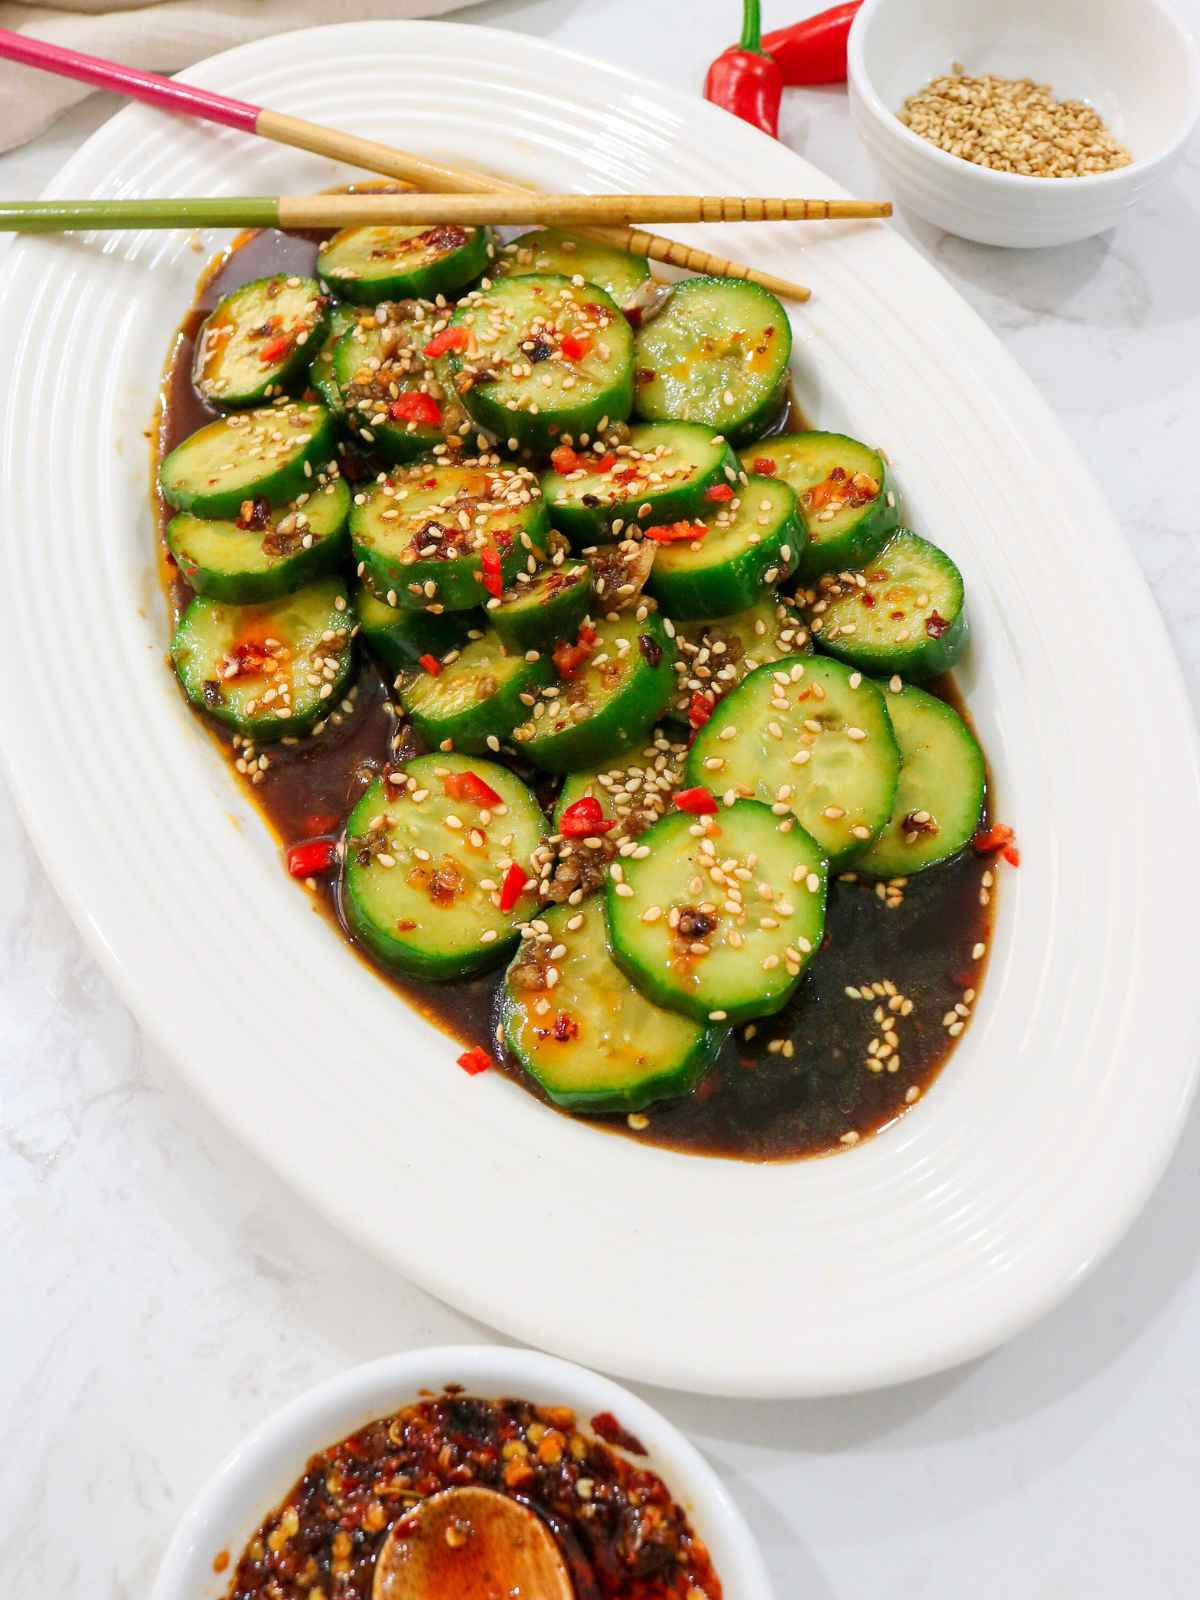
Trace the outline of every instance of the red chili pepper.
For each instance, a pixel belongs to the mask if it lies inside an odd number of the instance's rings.
[[[580,468],[585,468],[588,464],[585,458],[580,456],[572,447],[565,445],[559,445],[550,454],[551,465],[556,472],[566,475]]]
[[[675,805],[679,810],[695,815],[709,815],[718,812],[718,801],[707,788],[700,786],[679,792],[675,797]]]
[[[259,351],[259,361],[265,364],[278,362],[289,353],[293,345],[293,337],[289,335],[283,335],[272,340]]]
[[[616,455],[611,452],[607,454],[596,463],[592,470],[599,473],[610,471],[615,464],[617,459]]]
[[[753,460],[752,469],[754,474],[762,476],[774,476],[777,470],[777,463],[773,458],[759,457]]]
[[[644,531],[644,537],[654,542],[664,544],[702,539],[708,531],[706,524],[699,521],[678,521],[674,523],[647,527]]]
[[[483,808],[493,807],[501,804],[501,796],[473,771],[469,771],[462,773],[451,773],[442,779],[445,794],[453,799],[469,801]]]
[[[592,796],[585,796],[565,809],[559,823],[559,831],[566,839],[605,833],[615,826],[615,819],[604,819],[599,800]]]
[[[568,360],[574,362],[581,360],[589,351],[593,343],[590,336],[580,337],[569,333],[563,336],[560,346],[563,356]]]
[[[743,27],[739,43],[723,52],[710,66],[704,85],[704,97],[773,137],[777,137],[779,112],[784,78],[778,65],[765,51],[762,38],[759,0],[743,0]]]
[[[694,730],[698,730],[706,724],[711,717],[715,706],[715,700],[703,691],[695,691],[690,698],[688,712],[688,723]]]
[[[1013,845],[1006,846],[1002,853],[1004,860],[1014,867],[1019,867],[1020,863],[1020,854],[1018,849]]]
[[[495,1064],[492,1059],[482,1048],[475,1046],[466,1051],[457,1058],[457,1064],[470,1076],[478,1075],[488,1070]]]
[[[710,486],[705,492],[706,500],[714,502],[726,502],[732,500],[734,493],[732,486],[726,482]]]
[[[528,873],[516,862],[510,865],[502,884],[499,896],[499,909],[503,912],[512,911],[529,877]]]
[[[552,662],[561,678],[571,679],[587,661],[594,651],[598,636],[593,627],[584,623],[580,628],[576,643],[572,644],[561,640],[555,647],[552,653]]]
[[[428,673],[435,676],[440,675],[442,668],[441,662],[434,656],[430,654],[423,654],[418,658],[420,666]]]
[[[430,340],[424,348],[424,355],[429,358],[436,358],[451,350],[466,350],[469,340],[468,330],[462,326],[447,328]]]
[[[500,556],[496,549],[488,547],[480,554],[483,586],[491,596],[499,598],[503,590],[503,581]]]
[[[773,58],[779,67],[783,83],[788,86],[808,86],[844,82],[847,76],[847,36],[862,0],[851,0],[785,28],[775,30],[763,37],[762,46]]]
[[[304,879],[325,871],[336,861],[336,843],[331,840],[314,840],[293,846],[289,851],[287,858],[288,871],[293,877]]]
[[[1014,844],[1014,834],[1012,829],[1002,824],[994,824],[990,829],[978,831],[973,840],[973,848],[977,854],[986,855],[1002,851]]]
[[[430,426],[437,426],[442,421],[442,409],[438,402],[429,394],[419,391],[410,391],[401,394],[390,406],[390,414],[394,419]]]

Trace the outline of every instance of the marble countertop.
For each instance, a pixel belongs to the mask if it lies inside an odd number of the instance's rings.
[[[345,1366],[401,1347],[495,1337],[383,1269],[343,1239],[243,1151],[174,1078],[98,969],[37,862],[0,777],[0,1218],[5,1286],[0,1323],[1,1482],[7,1534],[0,1542],[0,1589],[21,1599],[129,1600],[146,1594],[173,1523],[204,1477],[249,1427],[303,1387]],[[885,1393],[811,1403],[731,1403],[646,1391],[714,1461],[762,1542],[783,1600],[958,1600],[968,1586],[975,1600],[1128,1600],[1192,1600],[1196,1578],[1190,1526],[1200,1479],[1200,1115],[1195,1115],[1160,1189],[1127,1238],[1064,1307],[996,1355],[953,1372]],[[1115,233],[1055,251],[1012,253],[966,244],[904,217],[899,226],[975,306],[1048,397],[1108,495],[1164,614],[1194,694],[1200,687],[1200,605],[1195,497],[1188,474],[1200,413],[1200,139],[1166,192]],[[681,86],[698,85],[735,8],[722,0],[492,0],[461,15],[593,52]],[[840,90],[791,93],[782,136],[855,192],[879,189],[851,131]],[[31,147],[0,159],[0,192],[31,197],[114,106],[93,98]],[[1129,1092],[1153,1093],[1153,1031],[1142,1076]],[[1113,596],[1114,648],[1120,648],[1120,596]],[[1175,1],[1200,27],[1200,0]],[[786,21],[790,10],[776,0],[768,22]]]

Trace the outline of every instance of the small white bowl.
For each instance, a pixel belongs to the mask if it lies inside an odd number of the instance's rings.
[[[865,0],[851,29],[848,46],[849,103],[855,127],[894,199],[927,221],[966,239],[1003,246],[1045,246],[1077,241],[1111,227],[1168,174],[1200,115],[1200,57],[1194,37],[1160,0]],[[910,131],[896,116],[905,99],[958,61],[973,75],[987,72],[1049,84],[1057,98],[1079,98],[1091,103],[1134,158],[1129,166],[1080,178],[1049,179],[993,171],[944,152]]]
[[[658,1412],[617,1384],[583,1368],[530,1350],[495,1346],[448,1346],[401,1353],[351,1369],[306,1392],[262,1423],[223,1463],[189,1507],[165,1554],[151,1600],[218,1600],[227,1593],[233,1564],[256,1528],[299,1478],[310,1455],[428,1391],[440,1392],[447,1383],[462,1384],[468,1393],[487,1398],[509,1397],[573,1407],[585,1432],[587,1418],[606,1410],[647,1447],[646,1465],[661,1476],[706,1543],[729,1600],[773,1600],[773,1590],[761,1554],[741,1514],[716,1475],[690,1442]],[[222,1550],[230,1553],[230,1569],[215,1575],[213,1561]]]

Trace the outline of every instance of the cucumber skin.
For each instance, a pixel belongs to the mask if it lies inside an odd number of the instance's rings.
[[[421,560],[406,564],[357,536],[356,528],[361,508],[354,506],[349,523],[354,559],[364,567],[364,575],[378,594],[395,593],[399,607],[425,611],[431,604],[440,604],[447,610],[467,610],[480,606],[488,596],[482,582],[482,568],[479,555],[457,558],[453,561]],[[507,587],[514,581],[518,571],[523,570],[530,554],[544,554],[549,521],[544,502],[539,499],[530,508],[531,515],[523,530],[534,541],[533,553],[526,549],[519,536],[514,538],[509,549],[500,553],[501,582]],[[422,585],[428,580],[437,583],[437,592],[431,600],[414,594],[409,587],[412,583]]]
[[[256,388],[230,396],[212,397],[201,387],[196,371],[199,353],[203,348],[204,332],[208,322],[225,301],[244,290],[255,288],[278,274],[268,274],[239,286],[222,299],[201,325],[195,340],[196,359],[193,364],[193,385],[201,399],[211,405],[225,409],[238,409],[262,404],[270,399],[266,392],[269,387],[277,392],[286,390],[305,369],[310,359],[310,348],[320,348],[329,327],[328,307],[314,324],[304,345],[294,346],[283,363],[275,365]],[[322,286],[313,278],[314,287],[323,293]]]
[[[660,571],[656,561],[646,586],[668,615],[681,620],[712,620],[751,608],[764,592],[778,586],[797,571],[808,535],[796,504],[775,532],[719,567],[693,573]],[[784,562],[780,549],[787,543],[792,551],[790,559]],[[765,574],[775,567],[775,577],[768,581]],[[750,492],[748,487],[742,490],[743,495]]]
[[[653,613],[636,626],[639,633],[649,634],[663,651],[658,666],[652,669],[638,653],[645,670],[636,705],[622,709],[620,702],[629,700],[629,688],[598,714],[540,741],[536,738],[516,746],[535,764],[554,773],[569,773],[624,754],[638,745],[662,716],[673,694],[675,649],[657,613]]]
[[[887,463],[873,450],[880,465],[880,490],[869,513],[841,536],[822,543],[812,537],[802,505],[799,512],[806,525],[806,541],[797,572],[802,582],[831,572],[856,569],[865,565],[875,556],[899,525],[899,499],[895,494]],[[785,434],[758,440],[742,449],[739,454],[742,467],[749,472],[757,455],[771,456],[771,449],[798,436]],[[860,448],[870,449],[847,435],[835,435]],[[786,472],[779,472],[778,481],[788,481]],[[889,494],[894,503],[889,504]]]
[[[872,675],[884,676],[898,674],[914,682],[923,682],[948,671],[957,663],[968,643],[969,628],[965,604],[945,633],[937,640],[926,634],[919,644],[910,650],[903,644],[891,649],[856,649],[851,639],[826,640],[818,633],[812,637],[817,651]]]
[[[335,419],[341,419],[344,414],[340,391],[332,370],[333,352],[342,336],[354,326],[357,319],[352,307],[335,303],[330,310],[325,336],[309,364],[309,383]]]
[[[627,528],[616,534],[611,531],[612,522],[621,519],[636,526],[690,519],[710,511],[713,503],[706,498],[707,490],[716,485],[730,483],[725,468],[737,469],[739,464],[733,450],[726,444],[722,458],[710,472],[699,477],[693,483],[657,492],[652,491],[615,506],[586,507],[577,502],[559,503],[554,498],[555,479],[561,481],[561,475],[552,471],[542,477],[542,491],[556,528],[570,539],[575,549],[594,543],[613,542],[627,534]],[[638,506],[648,502],[653,508],[644,520],[636,516]],[[666,424],[670,426],[705,426],[701,424]]]
[[[311,438],[301,454],[254,484],[232,491],[216,489],[191,491],[168,488],[169,468],[172,461],[190,440],[185,439],[163,459],[159,469],[159,486],[164,498],[174,509],[210,519],[231,520],[237,517],[244,499],[262,496],[274,507],[284,506],[310,486],[311,480],[304,471],[305,464],[323,464],[332,457],[335,446],[334,418],[322,407],[322,414]]]
[[[300,549],[265,572],[226,574],[196,566],[181,553],[180,541],[187,513],[180,513],[167,525],[166,538],[181,575],[197,595],[233,604],[255,604],[280,598],[317,579],[340,571],[349,555],[349,541],[345,526],[308,549]]]
[[[479,226],[458,250],[422,268],[406,273],[395,273],[367,280],[323,277],[318,254],[317,274],[327,291],[346,301],[363,306],[373,306],[385,301],[404,299],[434,299],[436,295],[456,293],[464,289],[486,269],[491,236],[489,228]]]
[[[487,618],[504,644],[511,650],[540,649],[561,640],[573,641],[591,604],[592,590],[590,571],[585,569],[584,575],[552,598],[535,606],[508,608],[503,604],[487,609]]]
[[[483,754],[488,752],[487,738],[491,736],[501,740],[507,739],[513,729],[527,717],[528,709],[519,697],[523,693],[533,693],[554,680],[555,674],[549,658],[542,655],[537,661],[523,663],[525,670],[518,673],[493,695],[451,718],[432,717],[410,705],[406,685],[401,685],[398,696],[414,728],[431,750],[437,751],[445,740],[450,739],[455,754]]]
[[[363,642],[385,671],[393,677],[417,663],[422,654],[432,654],[439,657],[463,641],[465,624],[465,613],[434,615],[401,608],[386,608],[391,614],[391,620],[382,626],[366,619],[360,600],[355,596],[355,607]],[[386,603],[371,595],[376,605],[385,607]]]

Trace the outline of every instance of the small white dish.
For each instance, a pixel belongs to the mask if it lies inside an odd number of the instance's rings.
[[[660,1475],[706,1545],[729,1600],[772,1600],[774,1592],[762,1556],[738,1508],[714,1472],[692,1444],[658,1412],[619,1385],[585,1369],[530,1350],[494,1346],[449,1346],[399,1353],[344,1372],[306,1392],[259,1425],[218,1468],[185,1513],[163,1559],[151,1600],[221,1600],[240,1552],[264,1518],[298,1480],[310,1455],[429,1391],[439,1392],[449,1383],[461,1384],[468,1393],[490,1399],[507,1397],[572,1407],[585,1434],[589,1417],[607,1410],[647,1448],[644,1464]],[[212,1563],[221,1552],[229,1552],[230,1566],[218,1576]]]
[[[1162,0],[926,0],[865,0],[852,28],[848,46],[849,102],[855,128],[894,200],[929,222],[964,238],[995,245],[1028,247],[1072,243],[1114,226],[1169,174],[1200,114],[1200,57],[1195,38]],[[949,72],[956,61],[972,74],[991,73],[1049,84],[1057,97],[1090,102],[1134,158],[1129,166],[1080,178],[1050,179],[993,171],[942,151],[907,128],[896,116],[905,99],[935,77]]]

